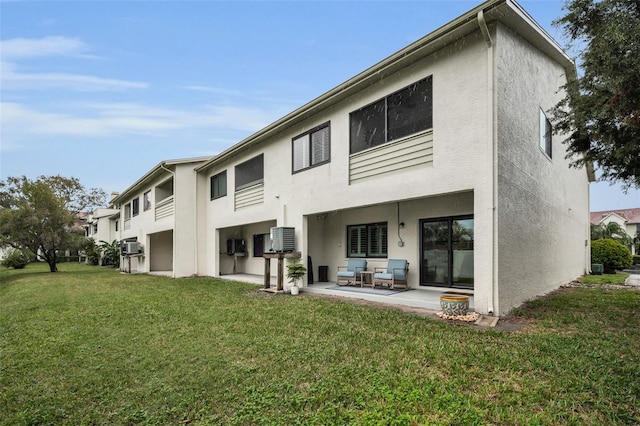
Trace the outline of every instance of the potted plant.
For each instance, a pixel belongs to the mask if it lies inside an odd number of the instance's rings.
[[[304,276],[307,271],[304,265],[302,264],[296,259],[292,263],[287,265],[287,278],[289,278],[289,282],[293,284],[291,288],[291,294],[296,296],[299,292],[299,289],[297,285],[298,280]]]

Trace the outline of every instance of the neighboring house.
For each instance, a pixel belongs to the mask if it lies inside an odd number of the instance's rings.
[[[386,265],[388,259],[403,258],[410,262],[408,281],[413,290],[472,291],[476,312],[501,315],[528,299],[550,291],[587,272],[590,263],[588,199],[592,170],[570,168],[562,138],[554,136],[547,112],[563,97],[559,88],[576,74],[575,64],[561,48],[517,3],[507,0],[489,0],[196,167],[197,175],[197,209],[190,208],[196,195],[190,183],[178,187],[179,172],[165,172],[163,162],[119,197],[124,221],[132,221],[121,236],[134,236],[146,243],[143,270],[153,270],[154,245],[172,247],[173,259],[166,257],[166,269],[173,265],[174,277],[192,274],[219,276],[236,272],[263,274],[263,252],[269,249],[269,230],[274,226],[295,227],[296,247],[305,263],[311,257],[316,278],[318,265],[328,266],[329,280],[335,280],[337,268],[353,257],[367,258],[369,269]],[[133,200],[142,201],[147,190],[155,195],[165,179],[173,179],[176,197],[183,193],[185,209],[175,207],[176,216],[164,225],[138,207],[138,217],[131,213]],[[244,240],[247,255],[239,257],[227,254],[227,240]],[[186,179],[195,162],[174,164]]]
[[[591,224],[596,225],[606,225],[612,222],[617,223],[621,228],[625,230],[629,237],[633,239],[637,236],[640,236],[640,208],[634,208],[630,209],[626,209],[592,212],[590,215]],[[640,254],[636,249],[636,244],[632,244],[630,248],[633,255]]]
[[[85,235],[89,238],[93,239],[98,246],[102,241],[110,243],[114,240],[119,240],[119,220],[120,212],[118,209],[108,208],[98,208],[89,215],[85,225]],[[102,264],[102,259],[100,259],[100,264]]]
[[[125,262],[121,262],[121,267],[141,272],[159,272],[175,277],[193,276],[195,268],[196,231],[195,227],[196,201],[196,175],[193,169],[211,157],[174,160],[169,160],[161,162],[123,192],[112,199],[111,203],[120,210],[117,240],[126,241],[135,241],[141,243],[142,251],[140,256],[127,258]]]
[[[98,208],[89,216],[85,226],[85,235],[88,237],[93,239],[96,243],[100,243],[100,241],[110,242],[118,238],[120,210],[111,208]]]

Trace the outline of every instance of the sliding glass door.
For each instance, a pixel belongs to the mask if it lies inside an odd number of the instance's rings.
[[[421,250],[422,256],[420,268],[421,285],[467,288],[473,288],[474,280],[473,250],[474,242],[474,222],[472,216],[463,216],[420,220],[421,232]]]

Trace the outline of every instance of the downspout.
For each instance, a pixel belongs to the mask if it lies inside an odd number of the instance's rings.
[[[494,313],[494,300],[496,291],[497,279],[497,241],[496,237],[497,221],[496,205],[497,191],[497,175],[496,146],[497,142],[496,121],[496,105],[494,85],[494,43],[492,39],[484,17],[484,13],[481,9],[477,14],[478,24],[487,46],[487,80],[488,94],[487,119],[490,131],[488,132],[488,150],[489,162],[491,165],[491,179],[492,183],[491,190],[491,219],[490,230],[492,251],[491,260],[491,283],[487,306],[487,311],[490,315]]]
[[[198,216],[199,206],[198,202],[199,198],[198,196],[199,180],[200,175],[194,168],[193,172],[195,173],[194,196],[194,216],[193,227],[194,235],[193,233],[194,245],[194,254],[193,275],[196,276],[198,275],[198,231]]]
[[[176,195],[175,187],[176,183],[176,179],[175,172],[165,167],[163,163],[161,163],[160,166],[161,169],[168,172],[173,176],[174,194],[174,216],[173,237],[172,257],[173,261],[172,268],[172,278],[175,278],[175,270],[176,248],[176,231],[175,226],[176,222],[175,217]],[[154,199],[155,201],[155,194]]]

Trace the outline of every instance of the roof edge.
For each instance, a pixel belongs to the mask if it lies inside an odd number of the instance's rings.
[[[181,159],[173,159],[161,161],[144,175],[117,196],[110,200],[110,205],[116,205],[129,195],[151,179],[153,177],[161,170],[168,166],[173,166],[194,163],[198,163],[205,162],[213,158],[210,156],[204,156],[202,157],[193,157]]]
[[[531,29],[530,34],[536,35],[538,48],[540,43],[546,44],[550,49],[552,59],[563,63],[564,68],[575,69],[575,63],[552,37],[514,0],[487,0],[449,22],[443,25],[344,82],[291,112],[214,156],[194,170],[199,173],[208,169],[218,162],[239,152],[252,144],[264,139],[277,132],[286,128],[297,120],[305,119],[307,115],[339,98],[341,94],[346,97],[352,91],[367,84],[372,78],[377,78],[384,71],[405,62],[410,63],[414,56],[436,44],[446,36],[469,25],[477,25],[477,17],[479,12],[486,14],[487,22],[509,20],[508,14],[496,9],[505,6]],[[495,10],[495,15],[490,13]]]

